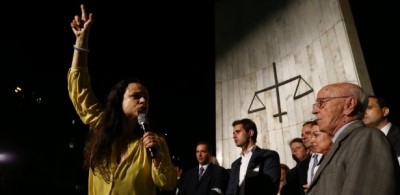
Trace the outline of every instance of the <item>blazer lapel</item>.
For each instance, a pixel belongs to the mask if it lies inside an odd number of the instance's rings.
[[[239,182],[240,166],[242,157],[241,159],[241,157],[235,161],[232,166],[231,173],[233,178],[232,182],[234,182],[234,184],[238,184]]]
[[[257,161],[259,161],[258,159],[260,158],[258,158],[261,154],[261,149],[256,146],[255,147],[257,148],[255,148],[251,157],[249,163],[247,170],[247,171],[252,170],[257,167],[260,163]]]
[[[337,151],[339,148],[342,141],[352,132],[357,128],[363,126],[365,126],[363,122],[359,120],[357,120],[345,128],[339,136],[337,140],[333,143],[332,147],[328,153],[327,153],[314,176],[313,181],[312,179],[311,183],[309,187],[309,191],[311,189],[319,178],[321,173],[323,170],[332,159],[334,155]]]

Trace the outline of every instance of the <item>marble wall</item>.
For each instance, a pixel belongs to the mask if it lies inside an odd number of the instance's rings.
[[[216,152],[217,158],[222,166],[229,168],[232,162],[239,157],[240,149],[235,146],[232,136],[232,122],[237,119],[250,118],[256,122],[259,132],[257,144],[261,147],[275,150],[279,153],[282,163],[286,163],[290,167],[294,166],[288,142],[295,137],[300,137],[302,123],[313,118],[311,111],[317,91],[326,84],[345,81],[359,84],[368,92],[372,93],[372,88],[352,16],[348,0],[248,0],[244,1],[236,0],[217,0],[215,4],[215,53],[216,119]]]

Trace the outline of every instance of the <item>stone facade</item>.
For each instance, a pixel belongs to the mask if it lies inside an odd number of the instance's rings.
[[[311,111],[317,91],[326,84],[345,81],[360,84],[367,92],[372,93],[371,85],[348,0],[253,0],[241,1],[220,0],[215,2],[215,54],[216,118],[216,144],[217,158],[222,166],[229,168],[232,162],[239,157],[240,149],[235,146],[232,136],[232,122],[237,119],[244,118],[250,118],[256,122],[259,133],[257,143],[260,147],[273,149],[279,153],[282,163],[286,163],[289,167],[293,167],[294,163],[288,143],[293,137],[300,137],[302,123],[313,118]]]

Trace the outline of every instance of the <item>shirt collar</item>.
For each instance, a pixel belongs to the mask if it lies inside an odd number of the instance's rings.
[[[387,135],[390,128],[392,124],[390,123],[392,122],[388,122],[385,126],[381,128],[381,131],[386,135]]]
[[[256,147],[256,145],[254,145],[251,147],[246,151],[245,151],[244,155],[242,151],[240,154],[240,156],[247,156],[248,154],[252,154],[254,151]]]
[[[346,127],[355,122],[356,121],[352,121],[348,123],[341,127],[335,134],[332,139],[333,144],[337,139],[339,136],[343,131]]]
[[[203,165],[199,164],[199,170],[200,168],[201,167],[205,168],[203,169],[206,170],[209,164],[210,163]]]

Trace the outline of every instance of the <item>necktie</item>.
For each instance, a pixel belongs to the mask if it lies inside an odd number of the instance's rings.
[[[201,166],[199,170],[199,180],[200,180],[203,174],[204,170],[205,169]]]
[[[312,159],[313,157],[313,162],[311,172],[311,180],[312,180],[314,176],[314,172],[315,168],[318,164],[318,155],[317,154],[313,154]]]

